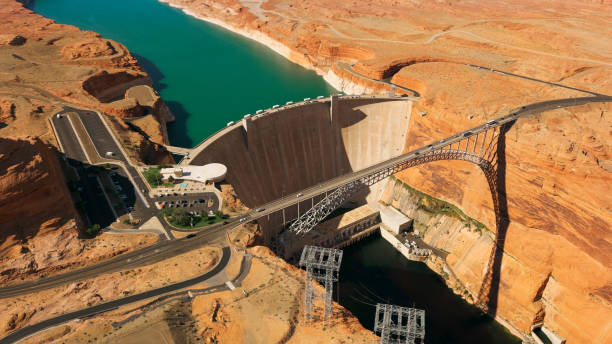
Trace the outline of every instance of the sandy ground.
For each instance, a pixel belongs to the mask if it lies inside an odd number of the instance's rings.
[[[339,305],[334,304],[334,320],[329,328],[323,327],[320,321],[315,321],[311,324],[305,324],[302,310],[303,304],[304,272],[273,256],[267,248],[256,247],[248,250],[254,256],[251,271],[240,288],[220,293],[195,297],[193,305],[194,315],[197,322],[200,336],[205,342],[216,343],[369,343],[376,341],[376,337],[362,327],[356,319]],[[322,287],[317,285],[315,289],[319,297],[315,305],[318,316],[322,305],[321,296],[324,292]]]
[[[4,324],[0,337],[13,330],[66,312],[91,306],[125,296],[163,286],[203,274],[215,266],[220,258],[221,252],[219,248],[205,247],[163,261],[155,264],[109,274],[102,275],[96,278],[82,281],[34,294],[30,294],[10,299],[0,299],[0,310],[1,318],[0,323]]]

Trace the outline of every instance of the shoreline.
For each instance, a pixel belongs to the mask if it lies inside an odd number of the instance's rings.
[[[157,0],[160,2],[180,10],[187,15],[223,28],[229,31],[257,42],[277,53],[290,61],[316,73],[322,77],[328,84],[337,90],[348,95],[375,94],[377,91],[349,80],[344,79],[337,75],[331,67],[326,72],[311,65],[306,66],[291,58],[292,51],[289,47],[259,31],[248,30],[235,27],[227,23],[215,18],[202,16],[195,13],[188,8],[184,6],[174,4],[166,0]],[[526,335],[509,323],[509,322],[498,315],[491,317],[499,324],[512,334],[521,339]],[[467,302],[460,294],[459,296]]]
[[[309,64],[301,63],[290,55],[299,53],[294,51],[289,47],[265,34],[259,31],[245,29],[236,27],[218,19],[197,14],[187,7],[175,4],[167,0],[157,0],[160,2],[172,7],[180,10],[187,15],[206,22],[215,25],[246,38],[250,39],[262,45],[280,55],[290,61],[308,70],[314,71],[317,75],[321,76],[326,83],[335,89],[346,94],[351,95],[371,94],[376,93],[376,91],[363,85],[358,84],[350,80],[343,79],[335,73],[331,67],[326,71]],[[306,60],[305,55],[299,55],[302,59]]]

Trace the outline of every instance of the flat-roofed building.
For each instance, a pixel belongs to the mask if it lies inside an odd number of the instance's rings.
[[[178,167],[164,168],[159,171],[162,175],[162,180],[166,181],[171,177],[176,180],[194,181],[204,183],[212,183],[221,181],[225,179],[227,172],[227,168],[225,165],[217,163],[211,163],[203,166],[189,165]]]

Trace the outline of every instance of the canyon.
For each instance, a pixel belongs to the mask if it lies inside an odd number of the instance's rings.
[[[186,12],[261,42],[290,60],[317,72],[338,89],[348,94],[389,94],[389,82],[416,92],[420,98],[339,101],[335,112],[328,106],[288,107],[252,121],[211,141],[192,163],[222,162],[230,166],[228,177],[242,203],[251,207],[441,139],[537,101],[611,93],[612,33],[609,28],[610,6],[604,2],[509,1],[504,3],[403,1],[384,0],[343,2],[274,0],[260,1],[162,0]],[[612,179],[612,116],[609,102],[557,110],[518,120],[504,133],[503,167],[508,225],[500,228],[484,173],[467,162],[435,162],[408,169],[374,187],[356,200],[389,204],[414,219],[426,242],[449,253],[445,263],[432,258],[427,264],[447,279],[448,285],[517,334],[529,333],[534,325],[543,324],[571,343],[606,343],[612,340],[612,269],[612,195],[608,192]],[[9,0],[0,1],[0,61],[4,66],[0,75],[0,207],[2,246],[2,284],[82,264],[84,245],[77,236],[78,221],[52,147],[57,144],[46,120],[64,104],[86,106],[106,112],[123,142],[140,147],[131,157],[146,164],[170,161],[158,143],[168,143],[165,123],[173,117],[151,88],[151,80],[123,45],[69,26],[56,24]],[[256,316],[265,312],[265,305],[235,304],[236,294],[198,296],[192,306],[204,311],[228,303],[221,313],[223,327],[198,314],[193,317],[211,332],[201,336],[232,341],[244,334],[260,333],[261,328],[246,328],[239,312],[244,308]],[[154,242],[150,235],[126,238],[103,236],[91,259],[101,259]],[[264,264],[255,268],[253,279],[265,279],[272,267],[283,270],[285,280],[301,279],[300,272],[271,255],[264,247],[251,250]],[[294,327],[294,318],[274,315],[265,324],[281,324],[286,331],[278,334],[279,342],[289,333],[305,333],[326,339],[321,329]],[[366,331],[348,313],[333,334],[357,333],[358,339],[371,340]],[[442,201],[457,208],[459,212],[438,211],[432,205]],[[133,120],[147,135],[130,130],[124,119]],[[491,267],[495,254],[501,254],[500,266]],[[275,233],[264,232],[264,241],[270,242]],[[252,287],[264,281],[244,282]]]
[[[387,93],[390,85],[375,81],[384,79],[418,92],[421,99],[412,106],[403,152],[408,151],[504,114],[531,102],[611,93],[610,77],[612,60],[609,28],[605,23],[609,19],[609,4],[594,2],[539,2],[513,1],[502,4],[465,1],[460,3],[384,1],[340,4],[321,1],[233,1],[164,0],[188,13],[259,41],[291,60],[318,72],[337,88],[347,93]],[[487,300],[479,300],[481,290],[491,283],[491,272],[487,273],[496,243],[496,219],[486,179],[477,167],[463,162],[438,162],[410,169],[397,175],[398,179],[426,194],[458,206],[464,213],[486,225],[484,232],[468,231],[440,220],[425,238],[429,243],[450,251],[448,262],[459,282],[473,300],[505,325],[524,333],[541,322],[571,343],[607,343],[612,337],[608,320],[612,313],[610,287],[612,200],[608,192],[584,192],[609,189],[611,126],[610,103],[553,111],[517,121],[505,135],[505,180],[509,225],[504,230],[503,254],[494,308],[487,307]],[[422,199],[387,184],[382,199],[412,216],[419,216],[416,207]],[[215,156],[220,161],[251,161],[253,152],[247,156]],[[274,175],[276,185],[295,185],[290,176]],[[267,189],[277,197],[312,184],[278,190]],[[241,192],[238,186],[238,194],[249,207],[248,198],[260,192]],[[274,163],[291,167],[292,159],[280,156]],[[349,152],[357,148],[344,141],[344,151]],[[311,138],[304,138],[297,146],[310,144]],[[251,177],[240,174],[235,180]],[[301,168],[292,173],[303,173]]]
[[[94,33],[59,24],[25,9],[21,3],[9,0],[0,2],[0,65],[0,129],[2,164],[0,179],[3,191],[0,197],[2,248],[2,266],[0,283],[22,281],[99,261],[156,242],[157,238],[151,234],[135,235],[108,235],[94,239],[95,243],[87,243],[79,232],[85,225],[76,213],[57,154],[59,148],[48,119],[65,106],[87,107],[113,114],[117,120],[117,131],[126,144],[135,145],[139,149],[133,152],[134,161],[164,162],[172,159],[157,143],[167,143],[165,122],[172,119],[163,102],[150,87],[151,81],[124,46]],[[131,130],[120,119],[138,116],[137,123],[146,130],[147,135]],[[126,91],[137,89],[135,96]]]

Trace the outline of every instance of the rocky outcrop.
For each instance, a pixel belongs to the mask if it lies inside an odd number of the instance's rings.
[[[82,87],[87,93],[96,98],[101,102],[105,103],[118,98],[123,98],[127,90],[131,87],[140,84],[150,84],[150,80],[141,73],[138,73],[130,71],[125,71],[109,72],[104,70],[91,76],[84,81],[83,80]]]
[[[7,125],[15,119],[16,106],[15,105],[10,99],[6,99],[0,98],[0,123],[1,123],[6,126]]]
[[[4,45],[19,46],[25,44],[26,40],[26,38],[20,35],[14,34],[0,34],[0,45]]]
[[[609,267],[611,246],[608,239],[612,225],[610,194],[586,191],[606,188],[612,178],[610,172],[598,166],[599,159],[608,159],[610,134],[601,128],[609,128],[612,124],[611,105],[592,105],[519,120],[506,135],[505,164],[507,205],[510,221],[508,228],[502,228],[505,240],[500,244],[489,190],[483,174],[476,167],[463,162],[439,162],[408,170],[400,175],[401,179],[427,193],[450,202],[485,224],[489,230],[480,232],[433,217],[427,221],[425,239],[431,244],[450,252],[447,261],[459,281],[475,301],[495,298],[488,311],[523,332],[529,332],[531,325],[541,321],[570,342],[606,343],[611,334],[605,323],[592,321],[592,315],[610,316],[612,299],[607,287],[612,279]],[[411,193],[395,187],[383,200],[394,204],[412,217],[420,218],[419,200]],[[427,132],[446,130],[442,122],[428,117],[413,116],[422,137],[409,137],[409,148],[426,144]],[[503,255],[496,266],[490,266],[495,245],[500,245]],[[575,307],[590,309],[582,313]]]
[[[334,321],[324,327],[320,321],[306,322],[303,310],[303,271],[285,262],[276,256],[267,248],[259,246],[248,250],[253,257],[250,272],[241,284],[241,288],[205,295],[196,296],[193,300],[193,315],[196,320],[198,335],[204,342],[213,343],[373,343],[378,339],[374,334],[364,328],[355,317],[338,304],[333,303]],[[322,301],[317,297],[313,302],[316,310],[316,318],[321,317]],[[318,296],[325,291],[317,283],[314,287]],[[245,297],[243,291],[249,292]]]
[[[35,138],[15,139],[0,138],[0,285],[34,278],[43,275],[49,275],[70,268],[91,264],[123,252],[150,244],[158,239],[154,235],[138,236],[123,235],[85,240],[79,238],[79,231],[77,227],[80,223],[55,152],[40,140]]]
[[[2,256],[0,263],[0,283],[5,283],[21,275],[43,270],[53,265],[60,264],[63,256],[75,256],[83,249],[76,239],[78,235],[76,228],[76,213],[70,199],[65,181],[54,153],[39,140],[29,138],[22,140],[0,139],[0,237]]]
[[[383,92],[389,88],[373,79],[386,79],[421,93],[421,101],[413,107],[405,150],[409,150],[464,130],[527,104],[544,100],[591,95],[587,92],[612,93],[609,46],[605,18],[586,14],[606,11],[608,6],[600,2],[511,1],[482,3],[478,1],[446,2],[380,0],[347,4],[322,0],[304,2],[274,1],[255,2],[234,0],[214,1],[164,0],[193,14],[260,41],[291,60],[326,76],[327,80],[346,93]],[[591,105],[557,111],[518,121],[506,135],[506,185],[510,223],[505,229],[502,262],[495,274],[498,281],[484,281],[484,285],[495,284],[496,309],[488,309],[502,321],[526,333],[532,323],[541,321],[572,343],[607,343],[612,335],[606,321],[610,316],[610,237],[612,201],[607,193],[588,190],[607,190],[610,183],[610,105]],[[469,216],[485,224],[491,234],[481,235],[458,228],[437,234],[442,241],[430,240],[450,249],[449,264],[456,267],[458,280],[478,299],[483,279],[491,279],[488,262],[498,235],[488,187],[479,169],[464,162],[439,162],[412,169],[397,176],[403,181],[429,194],[454,204]],[[588,25],[573,24],[579,12],[589,17]],[[526,76],[531,79],[495,73],[488,67]],[[340,61],[352,65],[354,72],[337,66]],[[578,89],[569,89],[548,82],[555,81]]]
[[[0,137],[18,137],[26,135],[40,137],[46,142],[56,144],[46,119],[67,105],[101,111],[120,117],[137,117],[151,113],[158,125],[149,125],[145,137],[163,137],[158,143],[167,143],[166,121],[173,118],[162,100],[157,96],[157,105],[150,107],[131,97],[125,97],[127,90],[134,86],[151,85],[152,81],[125,47],[119,43],[104,38],[94,32],[80,30],[72,26],[62,25],[34,13],[15,0],[0,0],[0,48],[0,64],[3,72],[0,78],[0,93],[3,98],[15,105],[14,113],[7,115],[4,104],[0,116]],[[164,161],[170,160],[170,155],[157,154]],[[152,157],[149,151],[134,155]]]

